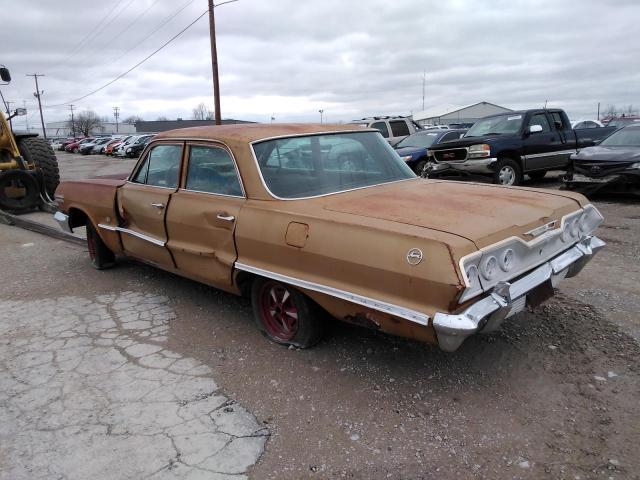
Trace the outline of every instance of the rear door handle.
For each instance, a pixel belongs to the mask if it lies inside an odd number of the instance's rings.
[[[225,221],[231,222],[235,221],[235,217],[232,215],[230,215],[225,212],[221,212],[217,214],[217,219]]]
[[[150,205],[158,209],[164,209],[165,207],[166,206],[162,203],[151,203]]]

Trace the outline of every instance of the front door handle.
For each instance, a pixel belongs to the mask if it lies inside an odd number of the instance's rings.
[[[166,206],[162,203],[151,203],[150,205],[158,209],[164,209],[165,207]]]
[[[235,217],[232,215],[230,215],[225,212],[221,212],[217,214],[217,219],[225,221],[231,222],[235,221]]]

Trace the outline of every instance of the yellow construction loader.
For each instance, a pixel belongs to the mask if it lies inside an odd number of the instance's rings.
[[[13,132],[7,120],[19,115],[27,114],[25,109],[17,109],[5,117],[0,108],[0,210],[19,212],[39,208],[46,208],[53,204],[52,198],[59,181],[59,170],[56,156],[50,144],[43,138],[34,133],[27,133]],[[6,85],[11,81],[10,72],[6,67],[0,64],[0,85]]]

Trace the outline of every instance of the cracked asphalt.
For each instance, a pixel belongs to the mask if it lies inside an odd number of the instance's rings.
[[[125,290],[114,294],[77,296],[66,295],[32,299],[0,301],[0,478],[9,480],[62,479],[243,479],[248,468],[256,462],[263,450],[268,431],[258,424],[254,416],[219,390],[208,365],[166,347],[169,324],[176,316],[166,296]],[[17,247],[26,250],[34,248],[27,243]]]

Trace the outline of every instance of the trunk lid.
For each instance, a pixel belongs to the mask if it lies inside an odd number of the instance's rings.
[[[361,190],[327,198],[324,205],[325,210],[368,217],[422,227],[452,234],[468,239],[480,248],[513,236],[518,236],[528,241],[534,237],[525,233],[557,219],[556,228],[560,226],[559,220],[565,215],[581,208],[578,195],[567,192],[508,187],[483,184],[417,179],[376,188]]]

